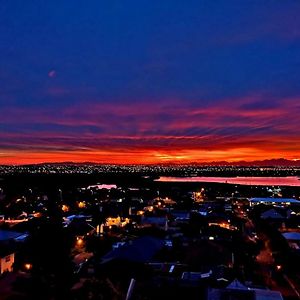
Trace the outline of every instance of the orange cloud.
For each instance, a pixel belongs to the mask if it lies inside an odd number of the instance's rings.
[[[9,129],[0,133],[0,163],[24,163],[66,161],[92,161],[104,163],[148,163],[171,162],[194,162],[251,160],[283,157],[291,159],[296,159],[300,157],[300,131],[298,117],[300,110],[300,99],[281,99],[280,103],[275,101],[268,107],[264,106],[264,101],[262,97],[255,96],[241,99],[230,99],[201,107],[197,104],[187,105],[182,101],[165,101],[153,103],[102,104],[90,102],[80,105],[69,107],[56,111],[45,109],[26,110],[5,108],[0,123]]]

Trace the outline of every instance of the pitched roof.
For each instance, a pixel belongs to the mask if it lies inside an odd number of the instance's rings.
[[[132,241],[116,249],[111,251],[102,257],[102,264],[112,260],[117,259],[126,260],[136,262],[140,262],[144,263],[150,261],[157,252],[164,247],[164,241],[150,236],[145,236]]]
[[[225,288],[230,289],[237,289],[248,290],[248,288],[239,281],[236,279],[235,279]]]
[[[286,232],[281,235],[283,235],[285,239],[290,240],[296,240],[300,241],[300,233],[298,232]]]
[[[14,239],[23,235],[25,234],[13,231],[4,230],[0,230],[0,241],[6,241]]]
[[[275,209],[273,208],[271,209],[270,209],[266,211],[261,214],[261,218],[265,219],[269,218],[274,219],[282,219],[285,217]]]
[[[282,203],[287,202],[296,204],[300,204],[300,201],[293,198],[252,198],[248,200],[251,202],[269,202]]]

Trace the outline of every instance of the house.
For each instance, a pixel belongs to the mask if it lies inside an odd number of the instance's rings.
[[[18,232],[13,231],[5,230],[0,229],[0,244],[7,243],[15,241],[20,241],[26,239],[28,236],[28,234],[26,234]]]
[[[80,215],[70,215],[66,217],[64,217],[64,222],[63,222],[65,227],[68,227],[71,223],[71,222],[79,220],[79,221],[83,220],[86,221],[90,221],[92,217],[89,215],[84,215],[78,214]]]
[[[106,220],[105,226],[110,226],[108,227],[112,226],[123,227],[128,224],[129,224],[130,221],[129,218],[122,218],[119,216],[115,217],[108,217]]]
[[[300,205],[300,201],[293,198],[251,198],[250,200],[249,198],[249,203],[250,207],[252,207],[259,204],[272,205],[283,206],[296,205]]]
[[[171,214],[176,221],[188,221],[190,218],[190,211],[184,210],[173,210],[172,209]]]
[[[9,247],[5,247],[1,246],[0,251],[0,274],[2,274],[6,272],[12,272],[13,270],[13,266],[15,259],[15,253],[13,249]]]
[[[14,246],[16,242],[23,241],[27,236],[26,234],[5,230],[0,230],[0,274],[2,274],[5,272],[12,272],[13,270],[13,266],[15,259],[15,248]]]
[[[300,251],[300,232],[284,232],[286,233],[282,233],[283,237],[287,240],[288,243],[290,248],[296,250]]]
[[[260,215],[261,219],[274,219],[281,220],[285,219],[285,218],[284,214],[280,212],[274,208],[272,208],[264,212]]]
[[[148,236],[145,236],[140,238],[130,241],[114,250],[111,251],[102,257],[102,264],[114,260],[123,260],[133,262],[145,263],[150,261],[154,256],[157,252],[163,248],[165,244],[163,240]]]
[[[211,277],[212,272],[211,270],[207,272],[183,272],[181,278],[181,280],[196,282],[198,282],[204,279]]]
[[[266,300],[264,299],[273,300],[283,300],[282,296],[280,292],[266,289],[260,289],[248,287],[246,286],[236,279],[235,279],[225,288],[221,289],[209,288],[207,292],[207,300],[241,300],[239,299],[248,300]]]
[[[172,207],[176,205],[177,204],[176,201],[173,200],[167,197],[163,198],[158,197],[153,200],[153,205],[160,207]]]
[[[164,228],[167,221],[167,219],[164,215],[164,217],[148,216],[142,216],[141,223],[143,225],[148,225],[157,227],[162,228]]]

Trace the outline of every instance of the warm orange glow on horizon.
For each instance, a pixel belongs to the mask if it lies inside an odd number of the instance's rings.
[[[26,164],[64,162],[73,162],[77,163],[90,162],[109,164],[205,163],[222,161],[233,162],[284,158],[296,161],[300,158],[300,136],[298,116],[300,111],[300,98],[287,98],[281,99],[280,103],[272,103],[271,107],[265,106],[265,98],[259,95],[252,96],[233,99],[225,99],[215,103],[198,106],[179,99],[173,99],[156,102],[152,101],[142,101],[133,105],[130,101],[119,103],[98,103],[92,100],[70,106],[58,111],[48,110],[44,108],[32,109],[9,107],[2,112],[2,122],[12,126],[17,126],[15,130],[1,132],[0,155],[0,164]]]
[[[21,152],[13,151],[9,151],[0,153],[0,164],[13,165],[42,163],[65,162],[83,163],[81,162],[91,162],[107,164],[146,164],[169,163],[204,163],[224,161],[230,162],[249,161],[249,162],[259,160],[284,158],[296,161],[300,158],[300,153],[282,153],[282,151],[276,149],[272,150],[268,150],[253,148],[248,148],[239,148],[219,150],[174,149],[160,149],[156,150],[146,149],[141,149],[133,150],[129,149],[123,150],[89,151],[74,151],[64,152],[52,151],[37,152],[25,151]]]

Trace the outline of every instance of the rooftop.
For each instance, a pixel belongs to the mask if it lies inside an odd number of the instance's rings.
[[[300,204],[300,201],[296,199],[292,198],[251,198],[250,197],[249,202],[271,202],[280,203],[291,203]]]
[[[0,242],[2,241],[6,241],[18,238],[19,237],[24,235],[24,233],[21,233],[13,231],[3,230],[1,228],[0,233]]]

